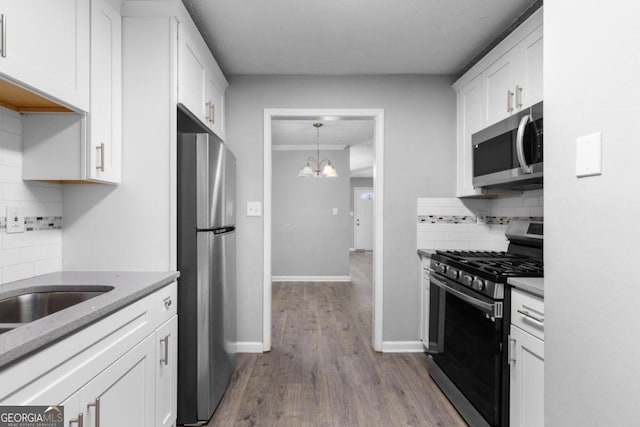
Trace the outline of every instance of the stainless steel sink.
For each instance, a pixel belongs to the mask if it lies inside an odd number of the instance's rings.
[[[82,302],[100,295],[113,289],[113,287],[107,286],[86,286],[83,290],[61,288],[52,291],[27,293],[0,300],[0,333],[5,332],[14,328],[19,324],[31,322]]]

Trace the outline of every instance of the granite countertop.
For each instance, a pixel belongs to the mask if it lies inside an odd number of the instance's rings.
[[[507,282],[510,285],[516,288],[530,293],[539,297],[544,298],[544,278],[517,277],[509,278]]]
[[[25,324],[0,335],[0,369],[50,343],[69,335],[86,326],[134,302],[175,281],[179,276],[179,272],[92,272],[74,271],[72,272],[58,272],[0,285],[0,300],[21,294],[59,290],[91,290],[84,287],[92,287],[97,290],[106,286],[114,288],[110,291],[37,320]]]
[[[418,249],[417,252],[418,256],[426,258],[431,258],[432,254],[433,254],[437,251],[434,249]]]

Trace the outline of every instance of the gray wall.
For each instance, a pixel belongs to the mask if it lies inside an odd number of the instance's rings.
[[[359,187],[373,187],[373,178],[350,178],[350,185],[349,202],[350,212],[354,212],[354,188]],[[355,248],[354,223],[352,215],[350,218],[350,226],[349,231],[351,236],[350,240],[351,244],[350,248]]]
[[[263,120],[265,108],[383,108],[385,112],[385,164],[384,251],[383,341],[418,340],[419,331],[419,262],[416,252],[416,199],[418,195],[426,197],[446,197],[454,195],[455,179],[455,94],[451,86],[454,77],[448,76],[230,76],[230,86],[227,92],[227,142],[238,158],[238,201],[241,212],[247,201],[261,201],[263,197]],[[240,216],[238,220],[238,333],[239,341],[262,342],[263,261],[263,218]]]
[[[273,276],[349,276],[349,270],[349,226],[350,222],[348,194],[349,182],[349,150],[321,152],[321,157],[330,159],[338,173],[338,178],[308,178],[296,176],[310,155],[316,156],[314,151],[273,151],[272,156],[272,272]],[[338,215],[333,215],[333,208],[338,208]]]
[[[640,157],[638,137],[640,86],[640,33],[637,22],[638,7],[636,2],[587,2],[576,0],[546,2],[544,7],[545,163],[545,415],[547,426],[637,426],[640,415],[638,400],[640,337],[637,332],[640,324],[640,287],[634,273],[640,257],[640,233],[637,220],[640,216],[639,180],[637,162]],[[576,179],[576,137],[602,131],[603,175]]]

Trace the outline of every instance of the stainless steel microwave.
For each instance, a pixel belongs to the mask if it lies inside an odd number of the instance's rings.
[[[540,102],[527,109],[472,135],[473,155],[473,184],[474,188],[517,190],[522,191],[543,188],[543,104]]]

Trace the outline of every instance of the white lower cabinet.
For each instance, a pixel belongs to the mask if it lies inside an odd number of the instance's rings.
[[[430,258],[422,258],[421,275],[422,273],[421,286],[421,316],[420,339],[422,342],[425,349],[428,349],[429,343],[429,322],[430,286],[429,275],[431,270],[429,269]]]
[[[159,427],[175,427],[175,423],[177,416],[177,356],[178,318],[174,315],[171,319],[156,330],[156,350],[160,356],[158,361],[155,365],[156,369],[156,425]]]
[[[544,427],[544,343],[542,334],[544,319],[544,313],[541,299],[518,291],[514,290],[512,302],[512,322],[510,332],[510,423],[510,427]]]
[[[144,427],[175,426],[177,398],[177,317],[176,313],[177,289],[173,283],[13,365],[0,371],[0,405],[63,405],[65,414],[65,426],[92,427],[116,427],[129,426]]]

